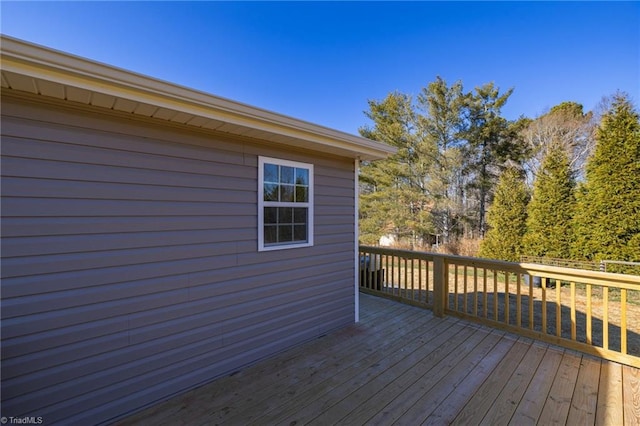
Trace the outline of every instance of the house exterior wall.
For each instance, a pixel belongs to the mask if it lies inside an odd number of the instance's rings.
[[[354,160],[316,153],[281,149],[247,139],[235,140],[158,121],[134,119],[122,114],[104,114],[100,110],[2,93],[2,220],[1,225],[2,295],[2,416],[42,416],[45,423],[92,424],[108,421],[227,374],[256,361],[354,321]],[[315,164],[315,243],[313,247],[257,252],[257,168],[260,155]]]

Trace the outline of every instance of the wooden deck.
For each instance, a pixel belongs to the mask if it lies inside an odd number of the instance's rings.
[[[310,342],[141,412],[119,423],[123,425],[151,424],[156,425],[304,425],[412,425],[427,424],[546,425],[551,423],[574,425],[640,425],[640,370],[450,317],[436,319],[430,311],[361,293],[361,322]]]

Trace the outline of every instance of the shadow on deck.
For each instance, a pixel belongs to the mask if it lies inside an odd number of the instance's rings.
[[[518,425],[559,423],[564,424],[640,425],[640,370],[451,317],[435,318],[432,311],[361,293],[361,322],[322,337],[150,408],[122,421],[119,425],[150,424],[303,425],[376,425],[459,424]]]

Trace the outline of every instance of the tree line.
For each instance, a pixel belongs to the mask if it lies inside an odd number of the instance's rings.
[[[439,77],[415,97],[395,91],[380,101],[369,100],[366,113],[372,124],[359,129],[362,136],[398,147],[398,153],[386,160],[363,163],[360,172],[360,239],[363,244],[376,244],[382,235],[390,236],[399,244],[416,249],[427,249],[437,242],[445,246],[454,244],[462,239],[480,240],[479,256],[516,261],[523,255],[585,260],[610,259],[640,261],[640,118],[628,95],[618,93],[604,100],[595,112],[584,112],[581,104],[565,101],[534,119],[523,117],[509,122],[500,113],[514,89],[502,92],[491,82],[466,92],[461,81],[450,84]]]

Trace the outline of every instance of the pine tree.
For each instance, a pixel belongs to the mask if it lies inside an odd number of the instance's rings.
[[[572,219],[575,207],[575,182],[566,150],[562,144],[558,143],[549,148],[543,160],[535,181],[532,199],[529,205],[527,225],[527,229],[523,242],[525,255],[541,256],[566,259],[571,257],[572,230]]]
[[[493,203],[488,211],[487,220],[490,229],[481,243],[479,256],[509,261],[518,261],[522,252],[522,238],[525,232],[525,228],[529,195],[525,183],[524,174],[514,165],[504,170],[498,182]]]
[[[460,136],[468,142],[463,150],[465,172],[468,176],[467,191],[475,195],[478,204],[473,209],[474,214],[475,230],[480,236],[484,236],[486,229],[486,209],[490,201],[493,189],[495,187],[500,168],[507,160],[519,161],[521,153],[509,130],[509,122],[501,116],[501,110],[514,90],[512,88],[500,95],[499,88],[492,83],[488,83],[482,86],[475,88],[475,92],[466,94],[464,110],[464,126]]]
[[[586,181],[578,198],[579,203],[574,222],[576,237],[573,252],[576,257],[592,260],[617,260],[640,261],[640,118],[627,96],[622,94],[615,94],[610,107],[603,116],[596,134],[596,147],[586,166]]]
[[[424,113],[418,115],[418,122],[425,136],[425,142],[421,147],[419,154],[427,158],[431,158],[425,184],[425,191],[434,199],[431,214],[435,231],[442,236],[441,241],[446,244],[456,239],[460,232],[457,218],[461,216],[463,210],[457,177],[461,175],[462,161],[461,146],[462,142],[459,138],[459,134],[462,124],[462,110],[464,99],[462,82],[458,81],[450,86],[440,76],[436,80],[423,89],[417,98],[417,105]]]
[[[476,88],[474,93],[464,93],[461,81],[449,86],[442,78],[438,79],[422,90],[415,104],[410,96],[399,93],[391,93],[381,101],[369,101],[369,110],[364,113],[374,124],[359,129],[362,136],[398,147],[398,153],[388,159],[371,163],[363,161],[360,171],[360,239],[369,244],[376,242],[381,235],[390,234],[411,244],[428,242],[434,234],[441,236],[445,242],[454,241],[462,235],[471,236],[484,235],[485,223],[485,209],[491,201],[497,178],[507,160],[521,161],[523,152],[521,140],[517,137],[521,122],[511,123],[501,116],[501,110],[513,90],[502,94],[492,82]]]
[[[360,239],[364,244],[375,244],[382,235],[393,234],[398,240],[403,239],[412,243],[433,232],[429,212],[430,200],[424,189],[425,175],[427,168],[425,161],[431,160],[419,155],[424,139],[418,131],[416,115],[411,97],[398,93],[391,93],[383,101],[369,101],[369,111],[364,114],[373,121],[374,127],[362,127],[359,132],[365,137],[392,145],[398,148],[398,152],[387,159],[370,163],[363,162],[360,172]]]

